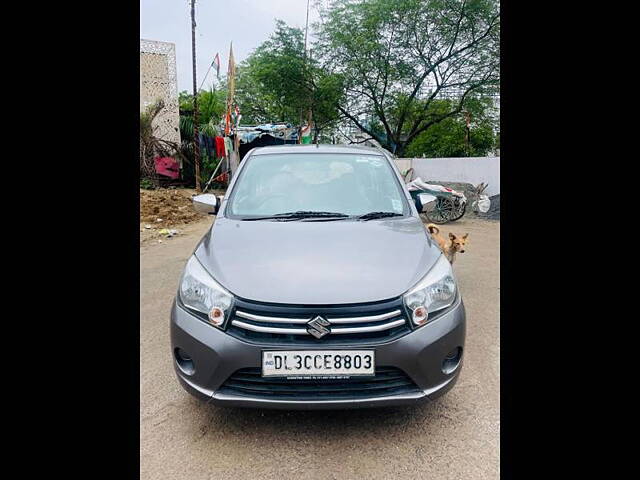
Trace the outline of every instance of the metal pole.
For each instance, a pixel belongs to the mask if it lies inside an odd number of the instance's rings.
[[[205,193],[209,186],[219,169],[222,164],[224,159],[222,158],[221,158],[216,168],[212,174],[203,191],[203,193]]]
[[[212,67],[212,65],[210,65],[202,82],[199,89],[202,89],[202,87],[204,84]]]
[[[307,43],[308,23],[309,11],[309,6],[310,0],[308,0],[307,5],[306,17],[305,36],[305,57],[306,59]]]
[[[196,62],[196,50],[195,29],[196,25],[195,18],[195,0],[191,0],[192,39],[192,55],[193,77],[194,115],[193,127],[194,133],[194,152],[195,174],[195,185],[197,194],[201,192],[200,179],[200,156],[199,139],[198,124],[199,120],[197,96]]]
[[[310,60],[308,52],[307,44],[308,36],[308,28],[309,10],[310,0],[307,0],[306,20],[305,29],[305,37],[304,60],[304,66],[306,74],[310,73],[307,62]],[[307,114],[307,125],[311,128],[312,115],[312,101],[309,97],[309,102]],[[317,129],[314,123],[314,137],[312,141],[313,142],[317,143]],[[312,94],[310,91],[310,98]]]

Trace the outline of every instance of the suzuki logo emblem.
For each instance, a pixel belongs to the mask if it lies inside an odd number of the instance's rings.
[[[330,324],[330,322],[321,316],[317,316],[311,320],[307,324],[307,332],[313,336],[318,339],[330,333],[330,330],[327,328]]]

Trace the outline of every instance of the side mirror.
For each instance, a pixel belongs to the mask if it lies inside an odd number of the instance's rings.
[[[417,212],[426,213],[433,211],[436,207],[437,197],[433,195],[425,193],[421,193],[417,195],[416,204]]]
[[[213,194],[201,194],[192,197],[193,205],[195,210],[201,213],[216,215],[219,210],[221,202],[220,198]]]

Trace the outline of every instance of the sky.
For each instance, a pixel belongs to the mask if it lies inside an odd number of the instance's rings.
[[[216,53],[220,54],[221,63],[220,72],[221,77],[226,76],[230,42],[233,41],[233,52],[236,63],[239,63],[274,32],[276,19],[284,20],[288,25],[305,29],[307,0],[196,0],[196,35],[197,83],[199,87]],[[192,92],[193,88],[192,71],[190,0],[140,0],[140,38],[174,43],[176,50],[176,62],[178,82],[178,91],[186,90]],[[311,0],[309,16],[309,25],[320,18]],[[211,69],[203,88],[208,88],[215,79],[215,70]]]

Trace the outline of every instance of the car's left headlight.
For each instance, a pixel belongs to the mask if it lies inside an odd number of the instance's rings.
[[[192,256],[187,263],[182,277],[180,282],[179,293],[180,299],[185,306],[206,315],[210,323],[215,326],[221,328],[224,326],[225,319],[228,318],[233,301],[233,295],[213,279],[203,267],[195,256]]]
[[[426,324],[429,318],[430,314],[448,307],[453,304],[456,296],[456,284],[451,265],[444,255],[442,254],[435,264],[420,282],[404,295],[404,301],[411,313],[413,323],[418,326]]]

